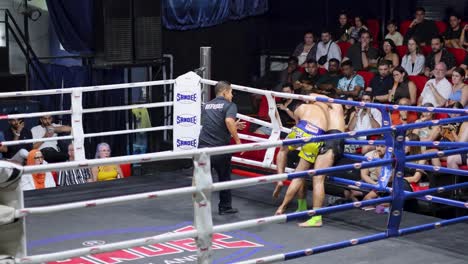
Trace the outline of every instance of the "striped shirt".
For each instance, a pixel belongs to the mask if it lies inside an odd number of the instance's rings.
[[[88,168],[83,168],[79,169],[74,169],[70,170],[60,171],[59,174],[58,182],[59,186],[66,186],[71,185],[82,184],[87,182],[87,180],[92,178],[92,174],[90,169]]]

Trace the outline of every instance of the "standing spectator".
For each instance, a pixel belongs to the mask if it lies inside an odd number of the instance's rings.
[[[328,61],[329,67],[328,71],[325,74],[321,75],[319,79],[316,84],[318,88],[322,94],[330,95],[334,96],[334,92],[338,85],[339,80],[343,77],[340,73],[340,63],[337,59],[333,58]]]
[[[442,62],[438,62],[435,67],[434,72],[435,79],[430,79],[426,84],[418,100],[418,105],[423,105],[430,102],[433,106],[438,107],[445,105],[446,101],[450,95],[452,88],[452,86],[449,81],[445,78],[447,70],[446,64]]]
[[[349,41],[352,45],[353,44],[359,41],[360,35],[360,33],[364,31],[368,31],[368,29],[364,24],[364,20],[362,16],[356,16],[354,19],[354,26],[353,26],[349,29],[350,33],[350,37]]]
[[[359,75],[354,71],[352,61],[346,61],[342,63],[342,72],[344,76],[339,80],[338,85],[335,92],[337,96],[344,98],[348,97],[352,97],[357,100],[360,96],[365,84],[363,77]]]
[[[319,66],[319,67],[324,68],[328,70],[328,61],[333,58],[337,59],[337,60],[341,61],[341,51],[339,47],[336,43],[332,41],[332,37],[330,31],[327,29],[323,29],[321,35],[321,40],[317,45],[316,61],[318,62]]]
[[[40,125],[31,128],[31,132],[33,139],[56,137],[58,136],[57,133],[70,133],[72,128],[68,126],[64,126],[54,123],[53,122],[53,118],[49,115],[39,117]],[[60,151],[57,140],[51,141],[37,142],[33,144],[33,148],[41,150],[42,155],[43,155],[45,160],[49,163],[59,162],[63,162],[68,159],[68,155]]]
[[[121,169],[119,165],[101,165],[103,166],[93,167],[92,170],[92,177],[93,175],[92,182],[101,181],[106,181],[118,179],[123,178],[123,174]],[[98,159],[109,158],[111,155],[111,149],[108,143],[102,142],[97,145],[95,158]]]
[[[9,127],[4,133],[5,141],[12,141],[32,139],[32,135],[30,129],[25,129],[24,124],[24,119],[8,119]],[[4,158],[12,160],[22,164],[26,161],[28,153],[32,148],[32,144],[22,144],[20,145],[16,145],[5,147],[7,150],[4,154]],[[18,114],[18,112],[14,111],[9,114]]]
[[[432,52],[426,57],[425,62],[425,66],[424,75],[427,77],[433,77],[434,73],[432,72],[434,69],[436,64],[440,62],[444,62],[447,68],[446,74],[450,76],[452,72],[456,65],[456,61],[454,55],[450,53],[445,49],[443,40],[441,36],[437,36],[431,39],[431,44]]]
[[[245,124],[236,121],[237,107],[232,101],[233,97],[231,83],[224,81],[220,81],[215,86],[215,90],[216,98],[206,103],[202,109],[201,121],[202,127],[199,138],[199,148],[222,146],[228,145],[232,136],[235,144],[242,144],[237,133],[237,129],[241,129]],[[211,157],[211,165],[217,173],[219,182],[231,181],[231,154],[217,155]],[[232,207],[232,198],[230,190],[222,190],[219,195],[220,201],[218,205],[219,215],[238,213],[237,209]]]
[[[408,74],[408,75],[413,76],[423,73],[425,65],[425,58],[421,51],[419,43],[415,39],[411,37],[410,39],[409,37],[407,44],[408,50],[407,55],[406,53],[402,59],[402,61],[401,66],[405,69]]]
[[[61,186],[66,186],[86,183],[92,181],[93,177],[91,170],[88,168],[79,168],[75,169],[65,170],[59,172],[58,181],[58,185]],[[74,147],[72,143],[68,145],[68,151],[69,161],[73,161],[75,160],[74,153]]]
[[[452,74],[452,84],[453,84],[451,93],[450,94],[445,106],[447,107],[451,107],[457,102],[461,103],[463,107],[466,107],[468,103],[468,85],[464,83],[465,70],[460,67],[456,67]]]
[[[298,93],[305,94],[306,93],[311,93],[312,89],[316,87],[316,84],[320,77],[318,70],[318,66],[316,61],[313,59],[309,59],[305,64],[305,72],[304,72],[296,83],[294,83],[294,90]],[[300,90],[300,92],[297,92],[297,90]]]
[[[464,49],[468,50],[468,24],[465,24],[465,25],[462,30],[461,33],[460,37],[459,42],[462,48],[466,48]]]
[[[417,90],[416,86],[413,82],[409,80],[408,75],[403,67],[399,66],[394,69],[392,73],[393,77],[393,86],[389,93],[389,102],[393,104],[397,103],[400,99],[405,98],[409,100],[411,105],[415,105],[417,102]]]
[[[355,43],[348,49],[347,56],[342,61],[350,60],[354,66],[354,70],[364,70],[368,68],[376,65],[379,54],[378,50],[374,48],[370,45],[371,41],[370,33],[367,31],[362,31],[360,37],[360,42]]]
[[[400,65],[400,59],[397,53],[395,43],[390,39],[385,39],[382,44],[381,59],[378,61],[387,60],[392,62],[391,69],[392,69],[397,66]]]
[[[298,58],[298,64],[302,66],[306,61],[311,59],[315,59],[317,48],[314,35],[311,30],[304,33],[304,41],[297,45],[292,55]]]
[[[298,58],[293,56],[290,56],[288,60],[288,64],[286,69],[285,69],[280,73],[280,77],[278,85],[275,87],[275,91],[280,91],[283,84],[288,83],[295,83],[300,77],[302,73],[299,71],[298,66]]]
[[[388,33],[385,37],[385,39],[390,39],[394,42],[396,46],[400,46],[403,45],[403,36],[397,30],[398,27],[396,21],[394,20],[390,20],[389,22],[388,20],[387,27]]]
[[[334,33],[334,36],[333,36],[337,41],[341,42],[345,42],[349,40],[349,36],[350,32],[349,30],[351,26],[348,21],[348,17],[346,13],[345,12],[341,12],[339,15],[339,23],[337,28]]]
[[[390,90],[392,89],[394,81],[390,73],[389,64],[387,61],[380,61],[378,68],[378,74],[371,80],[370,85],[366,90],[370,91],[375,101],[382,103],[387,103]]]
[[[458,48],[462,48],[462,46],[460,42],[460,37],[462,33],[461,23],[461,19],[459,15],[455,14],[451,14],[449,18],[449,26],[447,29],[444,33],[445,45],[447,47]]]
[[[21,175],[21,183],[20,183],[22,191],[56,187],[54,179],[50,172],[39,172],[41,173],[25,174]],[[29,152],[27,159],[26,165],[28,166],[48,164],[44,160],[42,153],[38,149],[34,149]]]
[[[429,45],[432,38],[438,34],[438,29],[434,21],[428,20],[425,19],[425,9],[422,7],[417,7],[415,14],[415,19],[411,23],[407,32],[405,36],[405,42],[407,42],[409,38],[414,37],[422,46]]]

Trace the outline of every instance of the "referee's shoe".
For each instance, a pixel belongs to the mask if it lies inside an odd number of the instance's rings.
[[[219,207],[219,215],[233,214],[238,213],[238,209],[230,207]]]

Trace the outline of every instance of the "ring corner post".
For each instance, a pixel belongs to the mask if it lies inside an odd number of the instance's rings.
[[[193,183],[196,187],[197,191],[193,196],[194,212],[194,224],[198,234],[196,238],[197,252],[197,263],[204,264],[208,264],[212,263],[213,254],[212,251],[212,245],[213,227],[211,207],[211,189],[213,184],[211,174],[210,156],[203,152],[202,154],[194,158],[194,174]]]
[[[73,144],[75,156],[75,160],[81,161],[86,159],[85,156],[84,140],[83,119],[83,111],[82,102],[83,94],[82,90],[78,89],[74,89],[71,94],[71,108],[72,112],[71,117],[71,123],[73,139]]]
[[[203,47],[200,47],[200,69],[203,69],[201,77],[205,79],[211,79],[211,60],[212,48],[207,46]],[[207,84],[203,84],[202,87],[202,102],[207,102],[211,100],[211,89],[209,85]]]

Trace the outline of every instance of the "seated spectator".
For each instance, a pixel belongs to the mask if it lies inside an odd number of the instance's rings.
[[[408,51],[406,55],[402,58],[401,66],[405,69],[408,74],[408,75],[412,76],[422,74],[425,68],[425,58],[421,51],[419,43],[417,42],[415,38],[409,38],[407,43]]]
[[[332,37],[330,31],[326,29],[323,29],[321,35],[321,40],[317,45],[317,47],[316,60],[320,68],[324,68],[328,70],[329,64],[328,66],[328,61],[333,58],[334,58],[340,61],[342,57],[340,48],[339,47],[336,43],[332,41]]]
[[[368,31],[368,29],[366,25],[365,26],[363,17],[359,16],[356,16],[354,19],[354,26],[353,26],[349,29],[350,35],[349,41],[352,45],[353,44],[359,41],[360,35],[360,33],[364,31]]]
[[[32,139],[32,135],[30,130],[24,128],[24,119],[8,119],[9,127],[4,133],[4,141],[12,141]],[[32,144],[21,144],[19,145],[15,145],[6,147],[5,145],[4,147],[6,150],[3,155],[5,158],[22,165],[24,164],[27,158],[28,153],[32,148]],[[18,112],[14,111],[9,114],[18,114]]]
[[[320,77],[318,70],[318,66],[316,61],[312,59],[309,59],[305,64],[305,72],[300,76],[299,80],[294,83],[294,87],[295,93],[299,93],[304,94],[312,92],[312,89],[316,87],[316,84]]]
[[[435,66],[434,73],[435,79],[428,80],[418,100],[418,105],[423,105],[430,102],[433,106],[437,107],[444,106],[447,100],[450,95],[452,88],[452,86],[449,81],[445,78],[447,70],[446,63],[440,62]]]
[[[442,36],[444,36],[445,44],[446,47],[455,48],[462,48],[462,46],[460,42],[460,37],[462,32],[461,23],[461,19],[459,15],[455,14],[451,14],[449,17],[449,26]]]
[[[361,70],[365,70],[371,67],[376,67],[377,61],[379,54],[378,50],[374,48],[370,45],[371,43],[371,37],[369,31],[362,31],[360,37],[360,41],[355,43],[348,49],[347,56],[342,61],[350,60],[354,66],[354,69],[358,71]]]
[[[50,115],[39,117],[40,125],[31,128],[31,132],[33,139],[56,137],[58,136],[57,133],[70,133],[72,128],[68,126],[64,126],[54,123],[53,124],[53,119]],[[49,163],[59,162],[63,162],[68,159],[68,155],[60,151],[57,140],[51,141],[37,142],[33,144],[33,148],[41,150],[42,155],[43,155],[45,160]]]
[[[397,110],[398,111],[393,111],[391,117],[392,121],[392,125],[410,124],[415,122],[418,118],[418,114],[415,112],[411,111],[407,111]],[[406,98],[402,98],[396,103],[399,105],[406,106],[410,106],[411,104],[410,99]]]
[[[104,166],[100,166],[92,168],[93,182],[100,181],[104,181],[113,180],[121,178],[123,178],[123,174],[119,165],[102,165]],[[96,159],[105,158],[109,158],[111,154],[111,150],[109,145],[108,144],[103,142],[103,143],[98,144],[96,150]]]
[[[298,70],[298,58],[293,56],[290,56],[288,60],[288,64],[287,68],[283,70],[280,74],[280,77],[278,85],[276,86],[274,90],[276,91],[280,91],[282,87],[285,83],[295,83],[300,77],[302,73]]]
[[[410,187],[412,183],[419,183],[422,177],[427,174],[424,170],[418,169],[409,168],[405,166],[404,175],[404,189],[407,190],[412,191],[412,188]],[[408,156],[413,155],[417,155],[422,153],[421,148],[420,146],[411,146],[405,145],[405,155]],[[418,135],[411,133],[406,136],[406,141],[420,141],[420,139]],[[422,165],[428,164],[426,160],[419,160],[414,163],[416,163]]]
[[[382,124],[382,117],[381,113],[378,109],[374,108],[363,107],[359,107],[356,112],[351,118],[348,125],[348,131],[360,131],[378,128],[380,128]],[[361,102],[368,103],[374,102],[371,93],[365,92],[362,97]],[[366,153],[374,148],[371,146],[362,146],[362,153]],[[367,138],[365,137],[361,137],[358,139],[364,140]]]
[[[336,40],[337,41],[341,42],[345,42],[349,40],[349,35],[350,33],[349,28],[350,30],[351,26],[348,21],[348,17],[346,13],[345,12],[341,12],[339,15],[339,20],[338,18],[339,23],[336,30],[335,29],[334,36],[333,36]]]
[[[458,155],[448,156],[447,159],[447,168],[458,169],[460,165],[466,166],[468,163],[468,157],[467,153],[463,153]],[[460,126],[459,131],[457,137],[457,142],[468,142],[468,122],[465,122]]]
[[[324,94],[331,96],[335,96],[334,92],[338,85],[339,80],[343,77],[340,73],[340,63],[337,59],[333,58],[331,59],[330,59],[328,63],[329,67],[327,72],[325,74],[321,75],[319,79],[316,84],[321,93]]]
[[[465,24],[465,25],[462,30],[461,33],[459,41],[461,46],[465,49],[468,50],[468,33],[465,32],[468,32],[468,24]],[[467,65],[466,63],[465,65]]]
[[[351,105],[343,105],[344,115],[345,127],[345,131],[349,131],[348,126],[349,123],[351,118],[356,114],[356,107]],[[348,97],[347,100],[352,101],[354,101],[352,97]]]
[[[393,77],[393,86],[390,91],[388,97],[390,103],[394,104],[404,97],[410,100],[411,105],[416,105],[417,91],[416,85],[408,79],[408,75],[403,67],[399,66],[394,69],[392,73]]]
[[[397,53],[395,43],[390,39],[385,39],[382,44],[382,47],[381,56],[378,61],[387,60],[392,62],[392,69],[397,66],[400,65],[400,59]]]
[[[91,170],[88,168],[76,168],[78,169],[74,169],[59,171],[58,180],[58,185],[61,186],[66,186],[86,183],[91,181],[93,176]],[[75,160],[74,151],[74,147],[72,143],[68,145],[68,151],[69,161],[73,161]]]
[[[394,81],[392,76],[390,74],[389,63],[386,61],[380,61],[378,67],[378,75],[374,76],[370,83],[370,87],[367,88],[366,91],[370,91],[375,101],[381,103],[387,103],[390,90],[392,89]]]
[[[431,127],[426,127],[415,129],[411,132],[419,136],[420,140],[420,141],[427,142],[432,142],[438,140],[440,137],[440,133],[441,131],[440,126],[429,126]],[[416,123],[421,122],[432,121],[434,116],[433,112],[422,112],[419,119],[414,122]],[[421,106],[425,107],[435,107],[430,103],[426,103]],[[423,147],[423,150],[425,150],[425,147]]]
[[[292,55],[298,58],[298,64],[302,66],[308,60],[315,59],[317,48],[314,35],[311,31],[307,31],[304,35],[304,41],[297,45]]]
[[[56,187],[54,179],[50,172],[40,172],[42,173],[24,174],[22,175],[20,184],[23,191]],[[27,166],[48,164],[44,160],[42,153],[38,149],[34,149],[29,152],[26,164]]]
[[[434,76],[434,72],[433,71],[438,63],[441,62],[445,63],[447,69],[446,71],[446,75],[451,75],[453,70],[456,66],[456,63],[454,55],[450,53],[445,49],[443,40],[441,36],[437,36],[431,39],[431,44],[432,52],[426,57],[425,62],[425,66],[424,75],[430,78]]]
[[[350,96],[354,98],[354,99],[358,99],[360,96],[365,84],[363,77],[359,75],[354,71],[352,61],[346,61],[341,64],[342,72],[344,76],[339,80],[337,88],[335,90],[335,94],[340,97],[345,98]]]
[[[415,19],[411,23],[407,32],[405,36],[405,43],[410,39],[408,38],[414,37],[422,46],[429,45],[432,38],[438,34],[438,29],[434,21],[425,19],[425,9],[422,7],[417,7],[415,14]]]
[[[447,101],[445,105],[447,107],[451,107],[457,102],[458,102],[464,107],[466,107],[468,103],[468,85],[464,83],[465,70],[460,67],[456,67],[458,68],[455,68],[452,74],[452,90]]]
[[[403,45],[403,36],[397,30],[398,26],[395,20],[390,20],[389,22],[388,20],[387,27],[388,33],[385,37],[385,39],[390,39],[394,42],[396,46],[400,46]]]

